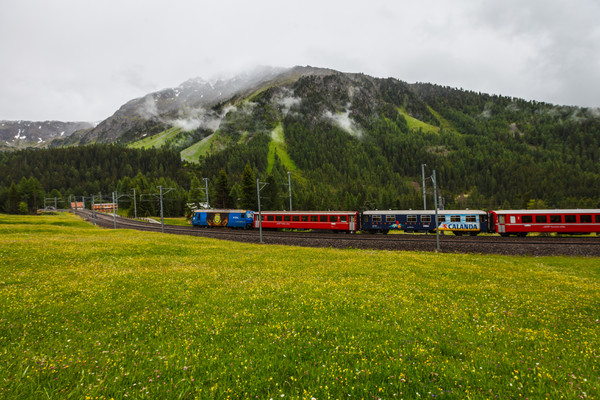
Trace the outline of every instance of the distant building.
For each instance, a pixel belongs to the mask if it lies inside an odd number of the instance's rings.
[[[84,202],[71,202],[71,209],[81,209],[85,208],[85,206]]]
[[[111,213],[115,211],[118,211],[118,204],[112,203],[97,203],[93,205],[93,207],[94,211],[101,212]]]

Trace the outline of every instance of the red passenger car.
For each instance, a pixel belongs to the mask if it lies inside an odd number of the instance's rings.
[[[329,230],[339,232],[355,232],[358,228],[357,224],[359,220],[357,212],[353,211],[283,211],[281,212],[267,211],[262,213],[262,228],[269,229],[278,229]],[[254,228],[259,228],[259,213],[255,211],[254,218]]]
[[[491,230],[501,234],[503,236],[515,235],[524,236],[531,232],[550,233],[581,234],[597,233],[600,232],[600,209],[574,209],[570,210],[512,210],[490,211],[490,220],[493,225]]]

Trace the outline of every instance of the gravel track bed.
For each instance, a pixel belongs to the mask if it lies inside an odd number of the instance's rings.
[[[464,236],[440,235],[440,252],[449,253],[496,254],[505,255],[552,256],[558,255],[600,257],[600,237],[527,237],[523,238],[492,236]],[[388,235],[315,233],[309,232],[272,232],[263,230],[263,243],[268,244],[290,245],[306,247],[325,247],[345,249],[349,248],[400,251],[419,251],[432,252],[436,251],[436,235],[396,234]],[[249,243],[260,243],[258,230],[203,229],[192,227],[165,225],[165,233],[197,236]],[[161,232],[161,225],[119,217],[116,217],[117,228]],[[75,214],[104,228],[114,228],[113,216],[97,213],[95,220],[89,210],[79,211]]]

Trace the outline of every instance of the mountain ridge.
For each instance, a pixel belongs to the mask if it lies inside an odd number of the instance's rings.
[[[201,79],[191,79],[174,88],[155,92],[126,103],[111,117],[94,127],[76,132],[67,138],[54,140],[52,146],[110,143],[140,149],[158,148],[179,154],[201,176],[214,180],[223,171],[235,181],[249,165],[257,177],[278,182],[286,180],[288,171],[293,172],[298,188],[298,203],[307,209],[355,209],[366,205],[384,208],[417,208],[422,202],[420,188],[422,163],[437,171],[438,182],[450,205],[457,207],[526,207],[529,200],[539,199],[554,207],[600,207],[600,116],[597,109],[562,106],[423,83],[410,84],[394,78],[377,78],[359,73],[346,73],[307,66],[284,69],[264,69],[246,76],[211,82]],[[239,189],[234,186],[231,198],[238,198]]]

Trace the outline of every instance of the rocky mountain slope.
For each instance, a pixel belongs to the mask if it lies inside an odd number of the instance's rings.
[[[75,132],[93,128],[94,124],[85,122],[71,122],[49,121],[38,122],[30,121],[0,121],[0,149],[9,150],[14,150],[32,147],[47,147],[53,139],[68,138]]]
[[[125,144],[175,127],[187,132],[202,129],[216,130],[224,116],[231,109],[226,106],[245,98],[253,92],[269,86],[284,84],[306,74],[326,74],[335,72],[324,69],[295,67],[291,69],[273,68],[264,67],[226,80],[207,81],[200,78],[191,79],[174,88],[165,89],[128,102],[107,119],[92,130],[80,133],[63,141],[59,141],[54,145],[100,143],[120,143]]]

